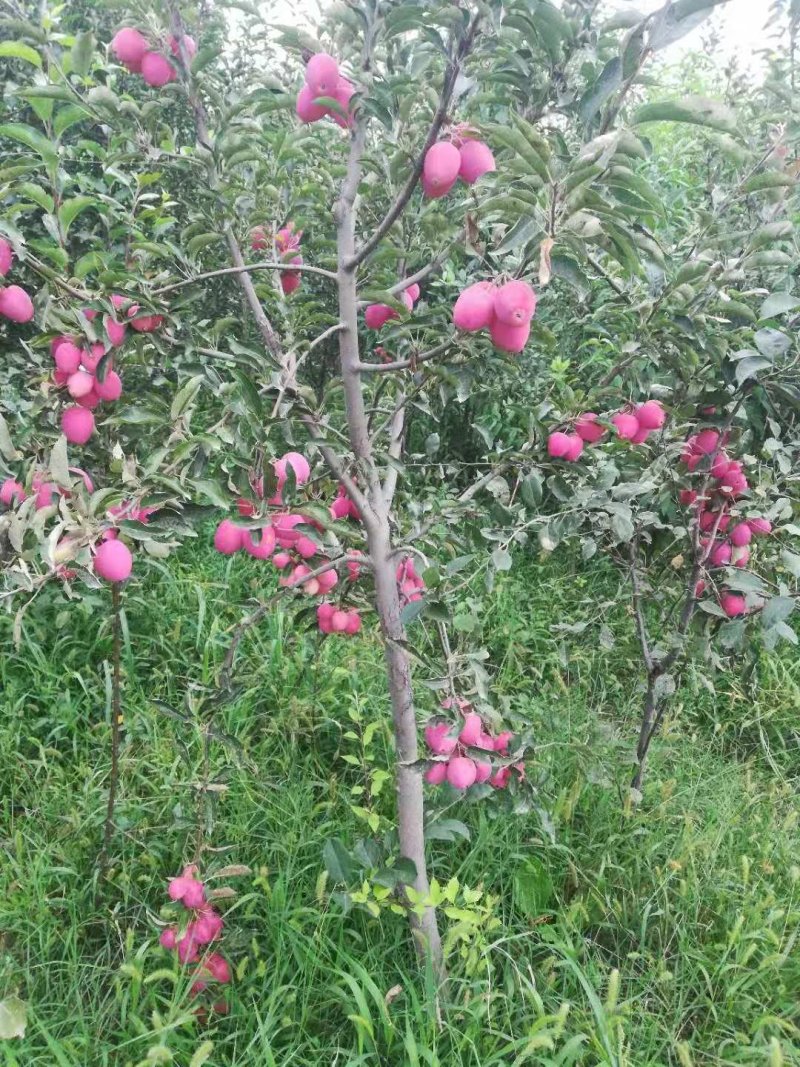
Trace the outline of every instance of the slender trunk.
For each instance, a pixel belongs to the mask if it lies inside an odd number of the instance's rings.
[[[339,335],[340,357],[349,434],[359,473],[365,480],[369,509],[363,516],[376,591],[376,608],[384,638],[387,681],[391,703],[396,751],[396,787],[400,852],[414,863],[416,870],[414,889],[427,897],[429,890],[424,843],[424,799],[422,776],[414,766],[418,758],[417,729],[409,658],[403,646],[405,637],[393,558],[388,508],[369,436],[359,363],[357,281],[353,259],[355,252],[355,202],[360,174],[360,162],[364,141],[363,130],[357,129],[353,136],[347,175],[336,210],[339,275],[338,287],[340,320],[344,326]],[[421,959],[430,960],[437,975],[444,977],[441,944],[435,910],[428,907],[420,918],[411,912],[411,924],[417,952]]]
[[[100,865],[101,873],[105,873],[108,863],[108,857],[114,826],[115,807],[119,775],[119,755],[122,717],[121,702],[121,601],[120,584],[116,582],[112,584],[113,663],[112,664],[111,751],[111,762],[109,788]]]
[[[644,702],[644,709],[636,753],[638,762],[636,771],[631,782],[631,788],[641,790],[644,778],[647,756],[654,733],[656,718],[655,677],[649,674],[647,689]]]

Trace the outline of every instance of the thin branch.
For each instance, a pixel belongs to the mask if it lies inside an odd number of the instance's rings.
[[[447,351],[455,341],[455,337],[451,337],[432,349],[406,360],[401,360],[384,363],[367,363],[360,361],[357,368],[360,373],[384,373],[411,368],[416,368],[417,365],[433,359]]]
[[[406,416],[406,396],[401,392],[391,420],[390,438],[387,453],[388,464],[383,483],[383,495],[387,510],[391,507],[396,490],[399,472],[398,465],[402,453],[405,436]]]
[[[345,265],[346,270],[352,271],[369,256],[384,238],[406,207],[422,174],[425,156],[436,140],[447,115],[462,61],[471,50],[477,30],[479,20],[477,15],[472,21],[468,30],[457,50],[455,58],[449,63],[446,71],[440,100],[423,147],[405,185],[398,195],[387,213],[369,239],[365,241]]]
[[[265,270],[274,270],[310,273],[320,275],[334,281],[337,277],[336,273],[316,266],[304,264],[290,264],[285,262],[265,261],[259,263],[223,268],[203,273],[163,287],[153,291],[152,296],[159,296],[211,278],[229,275]]]
[[[643,658],[648,675],[652,675],[653,667],[653,661],[644,616],[642,591],[638,573],[638,538],[634,537],[629,544],[630,573],[631,577],[633,611],[636,628],[641,646]]]
[[[26,253],[24,262],[33,269],[35,273],[46,279],[76,299],[87,302],[89,302],[94,299],[92,295],[82,290],[75,288],[61,278],[56,271],[46,265],[28,252]]]
[[[361,566],[370,566],[370,560],[364,556],[352,554],[344,554],[319,566],[296,583],[280,587],[271,597],[237,625],[234,630],[232,639],[220,669],[220,688],[230,689],[231,671],[238,646],[247,631],[257,624],[286,594],[296,594],[302,591],[303,584],[343,564],[356,562]]]
[[[119,756],[122,719],[121,696],[121,604],[120,583],[114,582],[111,587],[112,599],[113,651],[112,665],[111,748],[111,761],[108,796],[100,864],[101,874],[106,872],[115,819],[115,808],[119,777]]]

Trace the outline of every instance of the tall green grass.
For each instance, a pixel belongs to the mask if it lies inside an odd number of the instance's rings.
[[[0,1044],[0,1062],[35,1067],[144,1064],[289,1065],[492,1067],[523,1065],[800,1064],[800,833],[797,822],[798,686],[800,659],[784,654],[763,657],[749,683],[733,673],[717,681],[714,695],[691,670],[654,752],[643,805],[631,811],[624,806],[641,684],[629,618],[615,598],[616,578],[603,564],[574,571],[569,559],[525,563],[483,600],[477,634],[491,654],[494,699],[514,724],[531,723],[538,743],[529,763],[540,811],[500,818],[495,803],[460,801],[449,813],[468,824],[471,841],[431,842],[431,870],[443,883],[453,876],[495,898],[499,926],[482,940],[477,969],[454,952],[447,1002],[437,1003],[429,980],[418,971],[402,918],[340,913],[320,883],[322,845],[333,835],[351,842],[366,831],[348,803],[362,771],[346,761],[351,710],[378,724],[378,758],[390,762],[390,746],[380,647],[369,627],[363,640],[334,641],[297,628],[290,614],[274,613],[245,637],[239,650],[236,697],[218,707],[212,725],[233,742],[210,744],[211,811],[203,807],[202,695],[212,688],[230,633],[247,598],[268,593],[269,568],[187,545],[172,562],[126,593],[124,739],[118,823],[108,880],[96,879],[108,776],[110,628],[105,594],[71,604],[54,590],[29,609],[20,650],[13,649],[10,619],[2,619],[0,674],[0,997],[16,992],[30,1005],[26,1038]],[[245,864],[252,873],[226,880],[238,894],[227,902],[225,949],[235,967],[230,1014],[198,1021],[183,978],[156,942],[167,879],[193,851],[199,817],[205,819],[208,865]],[[589,623],[581,634],[552,630],[555,622]],[[391,816],[391,788],[380,796],[382,816]],[[421,705],[432,707],[432,695],[420,686]]]

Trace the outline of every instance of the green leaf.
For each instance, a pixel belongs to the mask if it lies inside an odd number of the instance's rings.
[[[760,371],[773,368],[773,360],[763,356],[746,357],[737,362],[735,375],[738,386],[747,380],[753,378],[757,378]]]
[[[85,31],[78,35],[71,51],[72,65],[73,72],[83,77],[87,76],[90,69],[94,50],[94,37],[91,31]]]
[[[192,479],[190,482],[191,486],[202,496],[218,507],[228,509],[231,503],[230,494],[226,493],[218,483],[209,479]]]
[[[58,214],[60,224],[65,235],[66,235],[73,221],[84,211],[90,207],[100,209],[100,203],[94,198],[86,195],[73,198],[64,202],[60,208]]]
[[[322,855],[324,863],[332,882],[350,884],[357,872],[357,867],[352,857],[339,838],[331,838],[325,842]]]
[[[530,857],[522,862],[516,869],[513,879],[513,900],[515,908],[528,919],[537,919],[547,910],[553,898],[554,889],[552,880],[544,863],[536,857]]]
[[[629,514],[622,512],[615,511],[611,516],[611,528],[616,538],[618,543],[625,543],[630,541],[634,535],[634,526]]]
[[[27,1003],[15,996],[11,996],[0,1001],[0,1040],[11,1040],[17,1038],[21,1038],[25,1036],[27,1020]]]
[[[751,242],[751,248],[755,250],[779,240],[789,240],[793,237],[794,225],[790,220],[785,220],[778,222],[770,223],[763,226],[756,232]]]
[[[696,124],[729,133],[736,132],[736,117],[733,111],[722,102],[699,96],[688,96],[680,100],[664,101],[646,105],[638,109],[633,118],[634,125],[650,122],[666,121]]]
[[[58,486],[65,488],[69,488],[71,484],[71,478],[69,468],[68,451],[66,437],[62,434],[57,438],[50,455],[49,466],[50,474]]]
[[[205,379],[205,375],[195,375],[179,389],[173,400],[170,410],[170,419],[175,420],[183,415],[187,410],[191,404]]]
[[[763,303],[759,314],[759,319],[762,320],[779,317],[787,312],[796,309],[800,304],[800,297],[794,295],[788,292],[778,292],[770,295]]]
[[[754,333],[754,342],[759,352],[769,359],[774,360],[788,352],[792,344],[791,338],[780,331],[770,328],[764,328]]]
[[[52,214],[54,207],[54,202],[52,196],[39,186],[31,182],[27,182],[19,184],[16,189],[18,195],[27,197],[43,209],[47,214]]]
[[[29,126],[18,123],[7,123],[0,125],[0,138],[5,137],[16,141],[35,151],[49,167],[57,166],[57,155],[50,141],[43,135]]]
[[[0,58],[15,58],[20,59],[40,69],[42,65],[41,57],[37,51],[31,47],[19,41],[2,41],[0,44]]]
[[[785,622],[792,614],[796,608],[795,599],[788,597],[773,597],[768,601],[763,610],[762,615],[762,624],[765,629],[769,629],[775,626],[779,623]]]
[[[796,185],[796,180],[792,175],[778,171],[766,171],[759,174],[755,175],[743,184],[742,191],[746,193],[752,193],[786,187],[792,187]]]
[[[584,95],[579,106],[579,112],[583,120],[588,123],[612,95],[621,87],[623,79],[623,69],[621,57],[613,57],[606,65],[595,83]]]
[[[21,458],[22,454],[14,447],[7,423],[4,417],[0,413],[0,452],[6,460],[10,462],[15,461]]]
[[[512,564],[512,558],[510,553],[506,549],[497,548],[492,553],[492,561],[496,570],[503,572],[511,570]]]
[[[59,109],[53,122],[53,129],[58,139],[70,128],[90,116],[90,112],[80,104],[71,104]]]
[[[407,626],[417,618],[426,607],[426,601],[423,599],[412,601],[405,605],[401,612],[401,622],[403,626]]]

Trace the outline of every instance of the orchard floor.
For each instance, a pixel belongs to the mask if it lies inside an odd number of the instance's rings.
[[[198,1022],[186,986],[156,939],[167,879],[192,852],[204,758],[190,703],[216,678],[229,630],[267,573],[255,560],[223,558],[192,544],[126,593],[125,726],[117,832],[106,879],[96,876],[106,797],[109,743],[107,590],[80,604],[43,596],[28,611],[20,651],[13,651],[10,619],[2,618],[0,683],[0,999],[16,994],[29,1004],[25,1037],[0,1043],[0,1064],[22,1067],[96,1067],[170,1063],[186,1067],[332,1067],[513,1067],[517,1065],[623,1065],[800,1064],[800,827],[798,821],[800,658],[793,650],[763,657],[748,684],[734,673],[717,680],[715,696],[695,673],[689,678],[653,759],[643,803],[632,812],[623,806],[638,699],[635,644],[624,608],[608,608],[606,620],[618,637],[613,649],[601,634],[595,605],[616,588],[610,572],[572,569],[568,559],[522,563],[484,602],[474,642],[489,649],[496,696],[512,722],[531,722],[539,745],[530,765],[542,811],[498,818],[495,802],[456,801],[446,814],[468,824],[471,841],[431,841],[431,868],[442,883],[454,877],[494,898],[495,929],[482,929],[472,958],[451,954],[449,1000],[438,1019],[429,981],[417,971],[402,918],[340,912],[321,879],[323,843],[333,836],[351,842],[366,830],[350,806],[352,788],[363,781],[360,747],[343,735],[354,726],[349,713],[378,724],[373,745],[377,767],[389,765],[380,650],[369,625],[362,640],[320,642],[318,635],[298,631],[289,614],[274,614],[241,642],[236,699],[218,709],[215,725],[245,749],[211,739],[209,772],[217,790],[207,830],[208,865],[245,864],[252,873],[230,877],[224,950],[234,965],[229,1014]],[[581,634],[552,631],[556,604],[563,623],[589,623]],[[375,800],[376,814],[391,817],[391,784]],[[157,708],[157,700],[187,715],[186,723]]]

